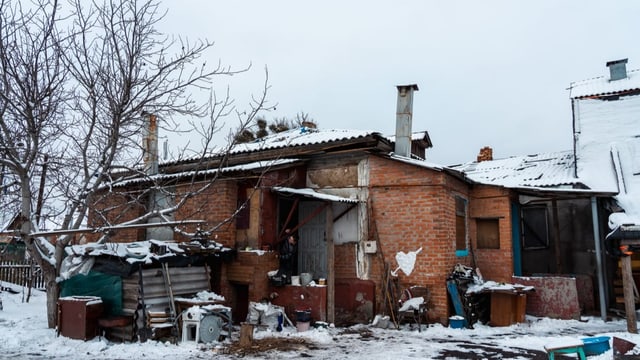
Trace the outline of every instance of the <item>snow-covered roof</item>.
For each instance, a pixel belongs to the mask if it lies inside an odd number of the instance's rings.
[[[391,153],[390,156],[391,159],[409,164],[438,171],[441,171],[447,167],[434,163],[423,160],[410,158]]]
[[[345,140],[363,138],[374,134],[381,135],[377,132],[364,130],[342,129],[330,129],[324,130],[313,128],[301,127],[274,134],[269,135],[251,142],[238,144],[232,147],[230,153],[235,154],[290,147],[327,143]]]
[[[574,157],[571,151],[564,152],[546,153],[534,155],[518,156],[501,159],[478,162],[471,162],[450,167],[465,174],[469,179],[482,184],[502,186],[512,188],[532,187],[537,188],[564,187],[570,189],[575,185],[582,184],[574,175]]]
[[[411,135],[411,140],[414,141],[426,141],[430,142],[430,140],[429,135],[427,131],[422,131],[418,132],[413,132]],[[395,135],[389,135],[385,137],[392,142],[396,142],[396,135],[394,134]]]
[[[198,171],[192,170],[176,173],[152,175],[148,177],[140,177],[138,176],[127,179],[121,180],[116,183],[110,184],[112,186],[126,186],[145,182],[149,180],[153,180],[160,181],[178,178],[183,178],[197,175],[201,176],[214,174],[218,172],[222,174],[243,171],[253,171],[283,165],[291,164],[299,161],[299,159],[284,158],[265,161],[257,161],[249,163],[225,167]]]
[[[595,78],[574,82],[570,84],[570,97],[575,98],[604,95],[609,95],[631,91],[640,89],[640,70],[632,70],[627,72],[627,77],[623,79],[613,81],[609,80],[609,76],[603,76]]]
[[[324,200],[338,202],[356,203],[360,201],[358,199],[348,198],[331,194],[320,192],[310,188],[299,188],[277,187],[272,187],[273,191],[288,193],[293,194]]]
[[[478,162],[476,161],[451,167],[465,174],[469,179],[482,184],[510,187],[533,187],[537,188],[558,187],[569,187],[581,184],[579,180],[574,175],[574,157],[572,151],[548,153],[534,155],[516,156],[503,159],[491,160]]]
[[[230,251],[231,249],[225,247],[221,244],[214,241],[210,241],[205,245],[195,241],[183,243],[170,242],[155,240],[148,240],[125,243],[89,243],[81,245],[73,245],[65,248],[67,255],[85,257],[85,256],[94,257],[106,255],[125,259],[129,263],[150,263],[154,260],[181,255],[187,255],[196,248],[200,253],[207,252],[219,252]],[[159,249],[163,249],[162,254],[153,248]]]
[[[152,240],[124,243],[90,243],[65,247],[66,256],[61,264],[59,280],[66,280],[80,273],[86,274],[94,265],[96,257],[110,257],[122,259],[123,264],[150,264],[154,262],[164,262],[184,256],[225,253],[233,250],[213,240],[205,242],[194,241],[188,242],[180,242]]]
[[[574,135],[578,177],[591,188],[616,192],[615,200],[625,212],[610,216],[609,225],[611,229],[624,224],[640,224],[640,70],[627,72],[627,78],[614,81],[599,78],[580,83],[580,87],[574,90],[572,85],[571,96],[577,104],[574,108]],[[621,95],[616,98],[601,98],[594,96],[599,94],[612,95]]]
[[[383,135],[378,132],[370,130],[342,129],[324,129],[302,127],[268,135],[250,142],[237,144],[229,149],[229,154],[234,155],[268,150],[272,150],[330,143],[361,139],[372,136],[380,139],[384,139],[390,143],[395,142],[395,135]],[[427,141],[431,147],[429,136],[427,131],[412,132],[411,141]],[[161,165],[168,165],[180,162],[191,162],[201,159],[202,155],[194,157],[174,160],[159,163]],[[224,152],[222,149],[216,149],[209,154],[213,157],[220,155]]]

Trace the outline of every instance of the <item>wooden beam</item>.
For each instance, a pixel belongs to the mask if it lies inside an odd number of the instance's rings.
[[[631,258],[630,256],[625,256],[621,258],[622,268],[623,289],[624,295],[626,319],[627,319],[627,329],[629,333],[637,334],[637,322],[635,305],[634,282],[632,273]]]
[[[352,203],[349,207],[342,212],[333,219],[334,222],[338,221],[339,219],[345,215],[356,206],[359,205],[356,203]]]
[[[324,204],[317,207],[314,211],[314,212],[309,215],[304,219],[303,220],[298,222],[298,224],[294,227],[290,229],[291,233],[295,233],[299,228],[303,226],[308,222],[321,213],[326,207],[330,207],[331,202],[327,201],[328,202],[324,202]]]
[[[334,269],[335,263],[335,252],[333,234],[333,211],[330,203],[326,203],[330,205],[326,207],[326,230],[325,228],[326,235],[327,257],[327,317],[329,323],[335,323],[335,273]]]
[[[284,232],[288,226],[291,219],[294,213],[297,209],[297,208],[300,198],[299,196],[296,196],[295,200],[294,198],[294,203],[291,208],[286,220],[276,240],[278,241],[283,237],[284,233]]]
[[[563,272],[563,266],[561,250],[560,234],[559,223],[558,204],[556,199],[552,199],[552,217],[553,235],[555,247],[555,251],[556,273],[561,275]]]

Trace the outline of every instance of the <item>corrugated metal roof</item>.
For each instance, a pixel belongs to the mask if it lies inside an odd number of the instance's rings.
[[[609,75],[580,81],[570,83],[570,98],[576,98],[603,95],[608,95],[640,89],[640,70],[632,70],[627,72],[627,78],[613,81],[609,81]]]
[[[511,188],[530,187],[540,188],[570,186],[581,184],[579,180],[574,175],[574,167],[575,159],[571,151],[522,156],[479,162],[472,162],[450,167],[463,173],[470,179],[482,184],[502,186]]]

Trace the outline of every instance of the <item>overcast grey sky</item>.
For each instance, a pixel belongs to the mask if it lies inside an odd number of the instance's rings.
[[[259,93],[264,77],[264,66],[268,67],[271,88],[269,98],[277,107],[267,118],[295,116],[298,112],[309,113],[322,128],[348,128],[379,131],[391,135],[395,130],[396,85],[416,83],[420,89],[414,96],[413,131],[428,130],[434,145],[427,153],[428,160],[445,165],[475,160],[481,146],[492,146],[496,158],[572,149],[572,122],[568,88],[571,82],[607,74],[605,62],[629,57],[628,69],[640,68],[640,20],[640,1],[539,0],[535,1],[332,1],[254,1],[164,0],[161,5],[170,11],[160,30],[173,34],[216,41],[208,60],[240,67],[252,63],[251,72],[231,78],[230,91],[241,107],[250,93]],[[219,81],[217,91],[225,91],[226,84]]]

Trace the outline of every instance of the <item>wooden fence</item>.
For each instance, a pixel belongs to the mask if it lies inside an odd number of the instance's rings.
[[[45,290],[45,285],[43,273],[38,265],[29,261],[24,261],[20,262],[16,261],[0,261],[0,282],[7,282],[22,286],[27,286],[31,285],[32,288]]]

